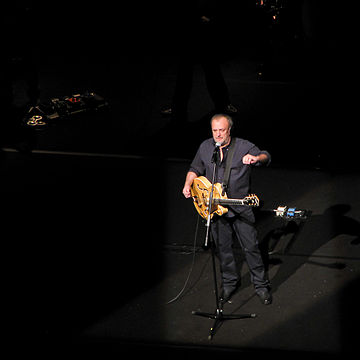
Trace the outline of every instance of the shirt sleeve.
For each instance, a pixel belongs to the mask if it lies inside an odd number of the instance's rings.
[[[205,174],[206,168],[204,162],[202,161],[201,150],[202,152],[202,147],[200,146],[191,164],[190,165],[189,171],[196,173],[199,176],[201,176]]]
[[[267,163],[263,164],[259,162],[257,162],[255,166],[259,166],[264,165],[268,166],[271,162],[271,157],[270,153],[265,150],[261,150],[255,145],[253,145],[250,149],[248,153],[251,155],[256,156],[263,154],[267,155],[268,159]]]

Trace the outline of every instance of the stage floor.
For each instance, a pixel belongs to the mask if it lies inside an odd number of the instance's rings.
[[[288,204],[311,210],[313,214],[301,224],[287,223],[264,212],[258,214],[258,224],[259,238],[263,245],[273,234],[273,252],[267,259],[273,294],[273,304],[264,307],[254,293],[246,264],[243,260],[240,249],[235,245],[241,276],[241,286],[232,299],[223,309],[226,314],[256,313],[256,318],[225,321],[211,341],[207,338],[214,321],[192,315],[192,311],[214,312],[216,308],[210,252],[201,248],[203,233],[199,232],[194,249],[192,242],[195,237],[188,237],[188,243],[182,244],[179,239],[161,249],[162,267],[158,283],[127,302],[120,308],[80,332],[77,341],[92,342],[143,344],[143,348],[159,345],[189,348],[194,347],[203,352],[212,349],[234,351],[251,351],[264,354],[270,351],[279,355],[299,354],[336,355],[355,351],[357,340],[354,324],[359,320],[359,311],[356,302],[359,287],[360,255],[359,191],[359,178],[352,175],[331,175],[322,172],[292,171],[281,169],[264,169],[254,174],[254,186],[259,189],[269,205],[280,198]],[[190,274],[184,291],[176,301],[168,303],[178,295]],[[191,228],[194,236],[196,225]],[[265,177],[267,185],[262,183]],[[200,222],[199,226],[203,228],[204,224]]]

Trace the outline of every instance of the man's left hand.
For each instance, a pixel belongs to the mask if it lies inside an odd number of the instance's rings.
[[[256,164],[259,160],[259,156],[255,156],[248,154],[246,155],[242,158],[243,164],[249,164],[247,165]]]

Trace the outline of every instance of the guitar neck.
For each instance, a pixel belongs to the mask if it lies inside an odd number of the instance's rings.
[[[219,199],[217,198],[213,200],[215,204],[220,205],[247,205],[247,201],[242,199]]]

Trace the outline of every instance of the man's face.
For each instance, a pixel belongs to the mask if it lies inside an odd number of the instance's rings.
[[[227,119],[223,117],[222,117],[212,120],[211,126],[212,130],[213,138],[215,142],[221,143],[222,146],[228,144],[230,140],[230,131],[229,124]]]

